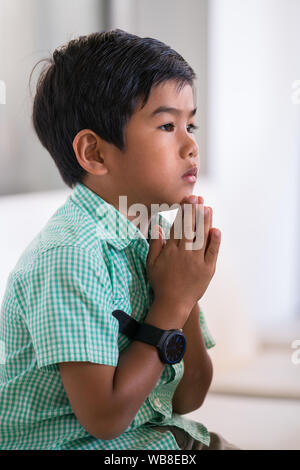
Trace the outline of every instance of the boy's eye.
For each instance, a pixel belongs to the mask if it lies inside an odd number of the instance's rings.
[[[164,125],[163,125],[159,127],[160,129],[164,128],[169,132],[173,130],[175,126],[171,123],[169,123]],[[190,133],[193,133],[194,130],[198,129],[198,126],[193,125],[195,124],[191,124],[186,127],[191,130],[187,131]]]
[[[165,129],[169,131],[168,132],[173,129],[174,129],[174,125],[170,123],[160,126],[161,130],[163,128],[165,128],[164,131]]]

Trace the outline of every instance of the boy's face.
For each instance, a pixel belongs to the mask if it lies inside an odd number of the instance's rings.
[[[128,195],[128,204],[137,202],[144,203],[148,208],[153,203],[166,203],[170,205],[181,202],[184,197],[192,194],[195,183],[188,182],[181,177],[193,166],[199,166],[198,157],[198,148],[192,126],[195,122],[195,116],[190,116],[195,107],[191,85],[186,85],[178,94],[175,81],[168,81],[163,84],[153,88],[145,106],[141,109],[141,102],[126,126],[126,152],[121,152],[116,148],[113,157],[109,160],[111,176],[114,180],[114,184],[119,195]],[[178,115],[170,112],[164,112],[153,115],[154,111],[161,106],[179,109]]]
[[[151,204],[161,204],[165,203],[170,205],[181,202],[183,198],[192,194],[195,183],[191,183],[181,177],[193,166],[199,167],[198,156],[198,148],[192,126],[195,122],[195,117],[191,115],[195,107],[191,85],[186,85],[179,93],[176,89],[177,84],[171,80],[152,89],[146,105],[142,108],[140,102],[125,129],[126,149],[123,153],[112,144],[105,144],[103,154],[106,172],[89,175],[84,183],[108,202],[118,208],[119,195],[127,195],[127,207],[135,203],[143,203],[148,209],[149,214],[151,217]],[[156,109],[162,107],[177,108],[178,113],[164,112],[153,114]]]

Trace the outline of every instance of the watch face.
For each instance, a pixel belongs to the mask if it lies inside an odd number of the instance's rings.
[[[166,356],[169,362],[172,363],[176,363],[180,361],[183,356],[184,352],[185,352],[186,342],[185,338],[183,334],[175,333],[168,339],[168,341],[165,350]]]

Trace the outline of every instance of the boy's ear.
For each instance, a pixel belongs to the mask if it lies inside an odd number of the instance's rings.
[[[108,170],[102,157],[102,140],[96,133],[89,129],[84,129],[78,132],[73,141],[73,147],[78,163],[89,173],[96,175],[102,175],[106,174]]]

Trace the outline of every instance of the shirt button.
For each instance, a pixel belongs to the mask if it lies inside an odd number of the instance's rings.
[[[159,408],[163,407],[162,406],[161,402],[159,398],[157,398],[154,400],[154,404]]]

